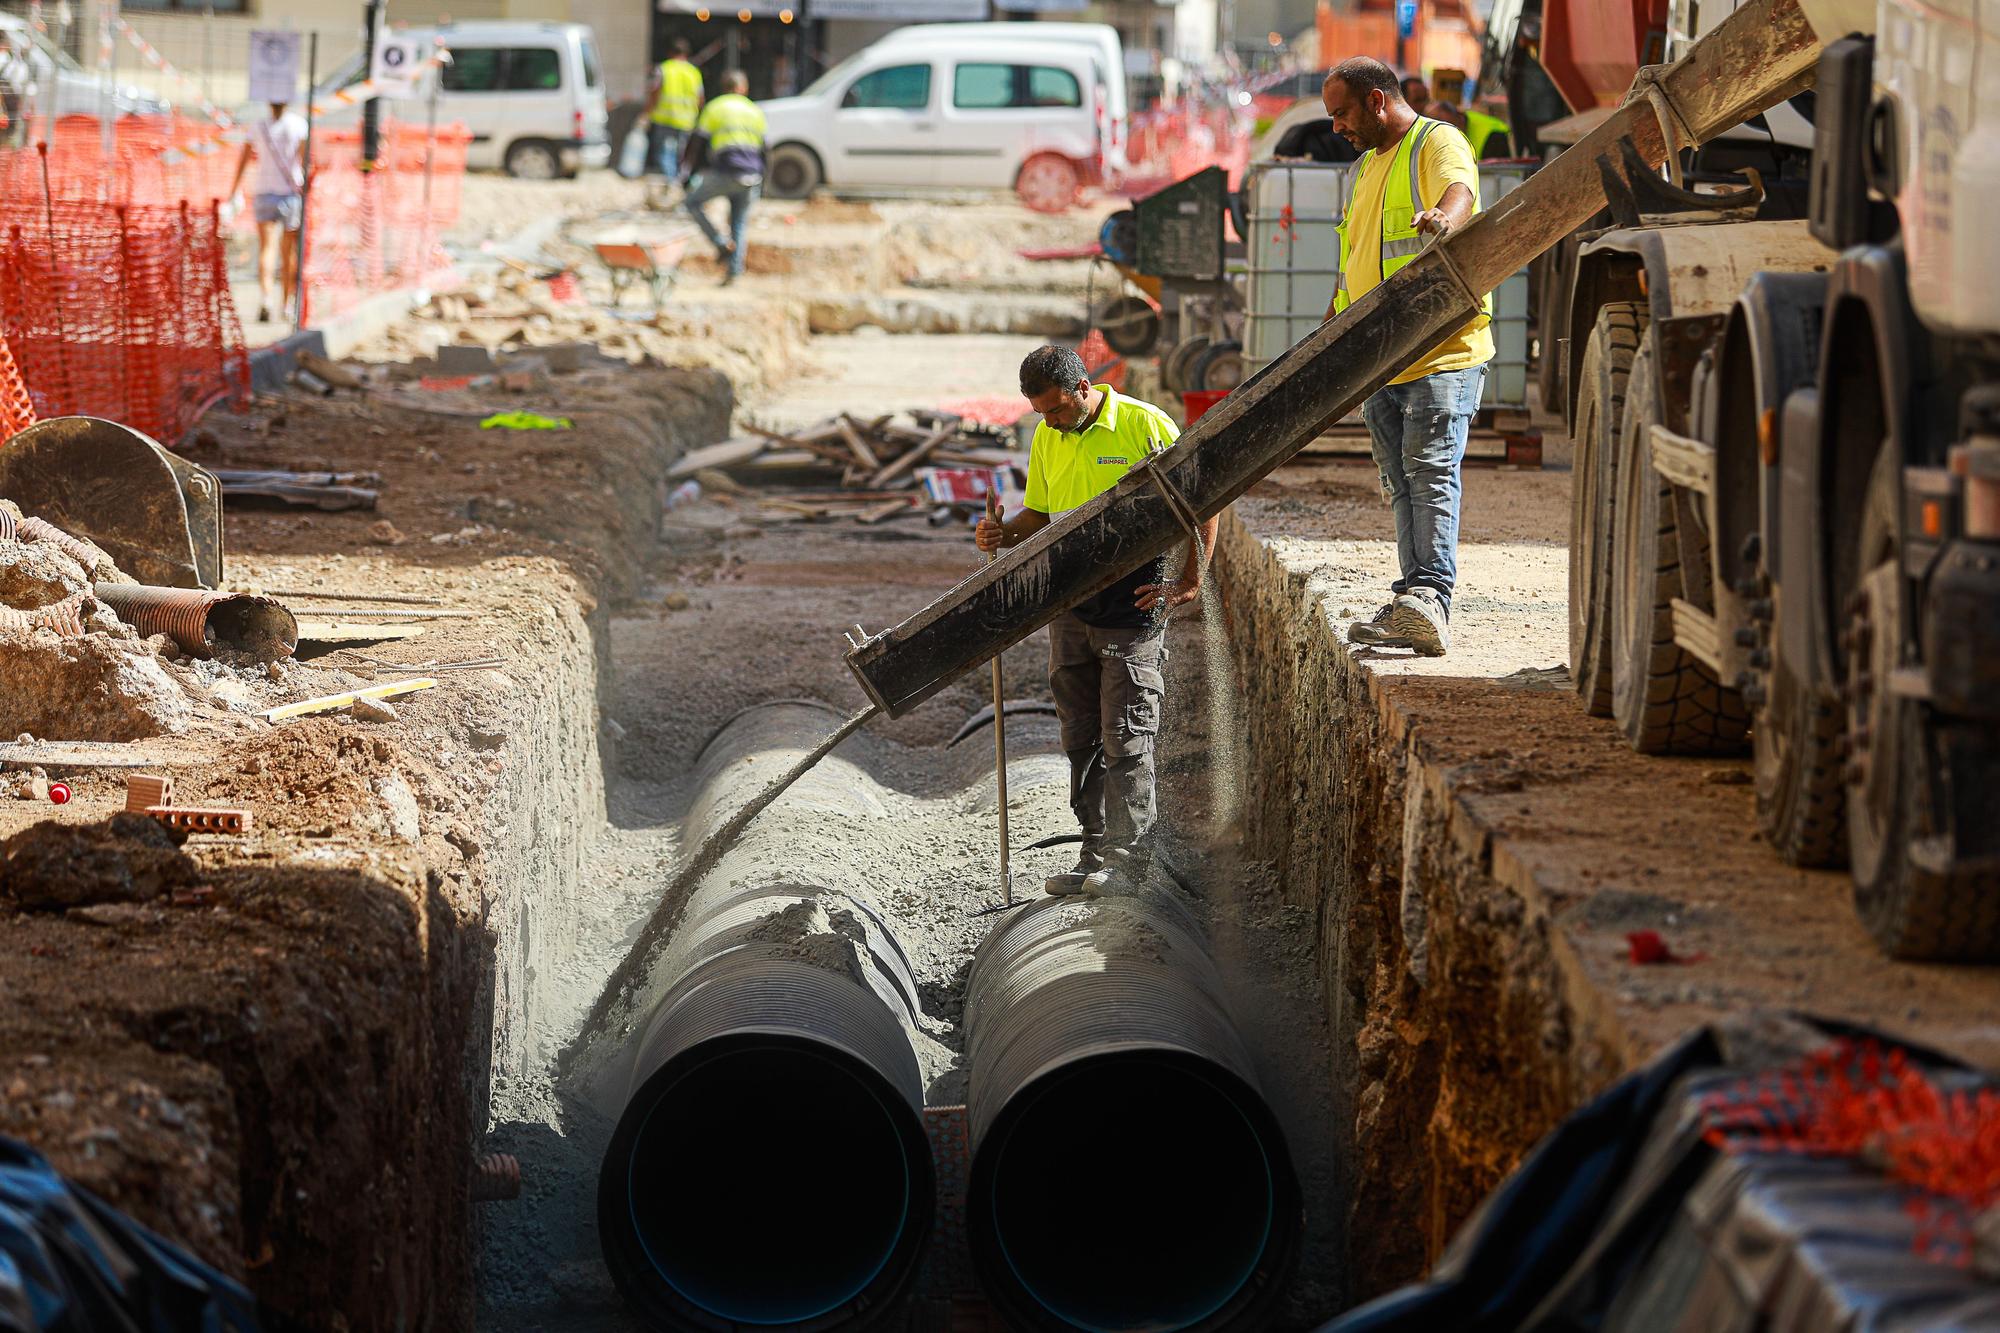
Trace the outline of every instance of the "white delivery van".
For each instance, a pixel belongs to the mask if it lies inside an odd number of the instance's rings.
[[[766,190],[778,198],[801,198],[823,183],[838,189],[1014,189],[1030,174],[1042,190],[1057,194],[1101,178],[1104,144],[1091,94],[1097,57],[1084,46],[990,40],[974,43],[942,34],[928,43],[907,39],[873,45],[831,69],[798,96],[760,103],[768,121]]]
[[[404,124],[427,124],[434,94],[437,124],[462,124],[472,134],[467,163],[473,169],[501,168],[514,176],[537,179],[576,175],[580,168],[608,165],[611,153],[602,69],[591,28],[584,24],[528,21],[469,21],[441,26],[399,29],[399,35],[442,43],[450,53],[450,62],[426,75],[415,97],[387,101],[385,109]],[[321,97],[367,78],[366,60],[357,52],[317,92]],[[323,125],[344,126],[359,123],[359,108],[345,108],[321,118]]]
[[[1100,109],[1108,162],[1115,170],[1124,168],[1130,116],[1130,99],[1124,53],[1118,31],[1109,24],[1055,21],[991,21],[918,24],[894,30],[879,40],[877,46],[892,46],[905,43],[950,40],[975,45],[993,40],[1062,43],[1090,48],[1098,59],[1097,87],[1103,100]]]

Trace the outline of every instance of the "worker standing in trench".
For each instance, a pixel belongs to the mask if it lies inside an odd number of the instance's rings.
[[[1462,466],[1472,420],[1481,402],[1487,363],[1494,356],[1489,296],[1481,313],[1371,396],[1362,407],[1385,492],[1393,509],[1399,568],[1390,599],[1370,620],[1349,626],[1349,642],[1439,656],[1447,654],[1462,495]],[[1477,163],[1465,135],[1449,124],[1416,114],[1387,64],[1359,56],[1338,64],[1324,82],[1323,100],[1336,130],[1362,151],[1346,211],[1339,227],[1339,276],[1328,319],[1408,264],[1427,243],[1465,225],[1480,207]]]
[[[1172,611],[1199,598],[1219,519],[1203,522],[1199,549],[1190,551],[1177,578],[1164,582],[1165,556],[1144,566],[1051,622],[1049,679],[1072,776],[1071,806],[1083,831],[1082,849],[1074,869],[1047,880],[1047,893],[1100,895],[1128,889],[1145,875],[1146,840],[1156,818],[1154,747],[1164,698],[1165,623]],[[1026,357],[1020,369],[1021,391],[1041,418],[1032,439],[1024,509],[1002,522],[982,518],[975,532],[975,544],[986,554],[1018,543],[1114,486],[1133,466],[1176,441],[1179,429],[1164,410],[1118,393],[1108,384],[1092,385],[1076,351],[1045,345]]]

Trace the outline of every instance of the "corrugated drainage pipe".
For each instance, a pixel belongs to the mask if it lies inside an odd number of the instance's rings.
[[[99,582],[93,586],[94,595],[142,635],[166,634],[188,653],[199,658],[210,658],[218,647],[248,654],[263,662],[291,657],[297,647],[300,632],[294,615],[277,600],[263,595]]]
[[[1102,1331],[1255,1329],[1265,1327],[1297,1251],[1302,1225],[1300,1191],[1281,1128],[1260,1093],[1249,1055],[1222,999],[1219,978],[1190,911],[1163,890],[1137,896],[1037,903],[1008,918],[985,940],[973,962],[966,1000],[971,1156],[966,1223],[974,1262],[986,1292],[1015,1328]]]
[[[598,1220],[606,1261],[623,1295],[655,1324],[674,1329],[861,1330],[886,1313],[913,1278],[931,1228],[935,1189],[931,1152],[922,1122],[923,1078],[911,1043],[919,1000],[910,964],[874,908],[854,896],[794,883],[741,888],[742,870],[725,866],[696,891],[652,975],[667,987],[632,1042],[631,1091],[599,1173]],[[739,790],[754,791],[764,779],[742,761],[762,749],[803,748],[827,730],[827,713],[789,704],[740,716],[710,743],[702,765],[704,783],[684,844],[691,848],[727,818]],[[830,783],[811,798],[819,806],[842,798]],[[782,804],[763,818],[782,819]]]

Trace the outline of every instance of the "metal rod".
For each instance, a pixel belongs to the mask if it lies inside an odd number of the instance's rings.
[[[1009,809],[1005,734],[1002,653],[995,653],[991,666],[994,718],[995,756],[998,808],[999,864],[1004,903],[1011,906],[1013,902],[1010,862]],[[997,524],[1002,519],[997,492],[988,491],[987,515]],[[986,555],[988,565],[996,557],[996,551]]]
[[[308,76],[305,95],[307,132],[302,152],[300,222],[296,246],[296,285],[294,305],[295,332],[305,329],[308,315],[306,272],[307,242],[312,186],[312,160],[315,94],[316,90],[318,33],[316,28],[308,34]]]

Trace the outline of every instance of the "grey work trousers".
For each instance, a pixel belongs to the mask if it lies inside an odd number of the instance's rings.
[[[1071,805],[1084,835],[1086,850],[1132,852],[1156,820],[1154,743],[1159,727],[1164,690],[1162,668],[1166,657],[1163,628],[1105,629],[1091,627],[1067,612],[1050,626],[1050,685],[1071,770]]]

